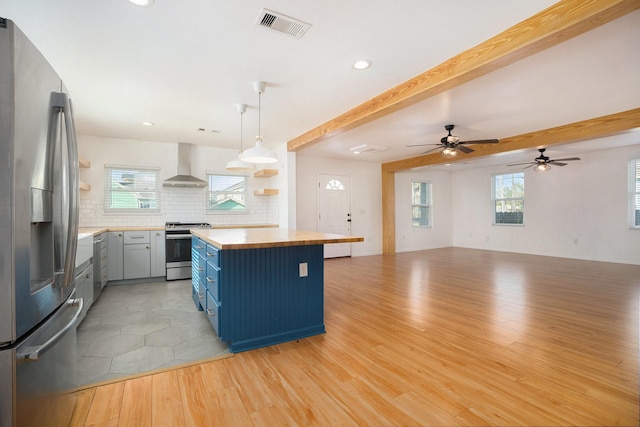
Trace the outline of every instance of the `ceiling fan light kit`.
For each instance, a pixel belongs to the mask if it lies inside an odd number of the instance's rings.
[[[551,166],[545,163],[541,163],[534,166],[533,169],[536,172],[545,172],[551,169]]]
[[[458,152],[455,147],[445,147],[442,151],[441,153],[442,157],[447,158],[453,158],[457,156]]]
[[[408,145],[408,147],[421,146],[435,145],[436,147],[420,154],[422,155],[430,153],[437,150],[442,149],[441,154],[444,158],[451,158],[456,157],[459,151],[467,154],[476,151],[463,144],[485,144],[492,143],[490,144],[499,143],[498,139],[477,140],[467,141],[460,141],[460,137],[450,134],[456,125],[450,124],[445,126],[445,130],[449,133],[445,137],[441,138],[440,143],[436,144],[420,144]]]
[[[263,145],[263,138],[261,135],[261,96],[266,87],[266,83],[261,81],[256,81],[253,85],[255,90],[259,96],[259,110],[258,131],[258,135],[256,138],[256,145],[253,147],[241,153],[240,160],[251,163],[265,164],[270,163],[274,163],[278,161],[277,157],[274,152]]]
[[[545,172],[551,169],[551,165],[560,166],[565,166],[568,164],[563,162],[580,160],[580,158],[578,157],[559,159],[551,159],[547,156],[544,153],[546,149],[542,148],[537,150],[540,152],[540,156],[536,157],[533,162],[528,162],[512,164],[506,166],[510,166],[529,165],[522,169],[532,168],[536,172]]]

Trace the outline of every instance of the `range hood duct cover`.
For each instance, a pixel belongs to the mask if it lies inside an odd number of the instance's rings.
[[[168,179],[163,182],[163,187],[176,187],[199,188],[207,187],[207,182],[191,175],[191,144],[179,143],[178,146],[178,164],[177,175]]]

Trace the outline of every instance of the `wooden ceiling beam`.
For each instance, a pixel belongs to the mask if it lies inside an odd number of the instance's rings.
[[[397,86],[367,101],[323,124],[287,142],[288,151],[296,151],[319,142],[327,138],[352,129],[448,90],[570,39],[640,8],[640,0],[563,0],[506,30],[494,37]]]
[[[533,148],[539,148],[608,136],[635,129],[640,129],[640,107],[622,112],[590,119],[556,127],[501,139],[499,143],[478,145],[473,146],[474,152],[462,155],[454,159],[443,159],[440,153],[425,155],[386,163],[382,163],[382,171],[386,173],[393,172],[431,165],[461,161],[482,157],[504,152]]]

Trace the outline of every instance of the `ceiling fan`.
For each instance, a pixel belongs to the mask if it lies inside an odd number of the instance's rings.
[[[543,154],[547,149],[543,148],[538,150],[541,156],[535,158],[533,162],[529,162],[512,164],[506,166],[530,165],[524,168],[525,169],[532,167],[534,168],[533,170],[537,172],[543,172],[548,171],[551,167],[551,165],[564,166],[568,164],[563,162],[580,160],[580,158],[578,157],[559,159],[553,160]]]
[[[442,148],[442,155],[445,157],[455,157],[459,151],[466,153],[472,153],[474,150],[464,145],[475,144],[498,143],[498,139],[475,140],[469,141],[460,141],[460,137],[450,134],[454,127],[453,123],[445,126],[445,130],[448,130],[448,135],[442,138],[438,144],[422,144],[408,145],[408,147],[436,145],[436,147],[420,154],[426,154]]]

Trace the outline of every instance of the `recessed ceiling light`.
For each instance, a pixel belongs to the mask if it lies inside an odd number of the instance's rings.
[[[363,70],[369,68],[371,65],[371,61],[366,59],[362,59],[357,61],[353,64],[353,68],[359,70]]]
[[[129,0],[130,3],[140,6],[150,7],[153,5],[154,1],[155,0]]]
[[[148,121],[145,121],[141,122],[142,125],[147,126],[152,126],[155,124],[152,122]]]

